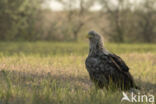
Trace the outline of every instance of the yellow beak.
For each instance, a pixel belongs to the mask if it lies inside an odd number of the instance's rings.
[[[92,36],[88,34],[87,33],[86,38],[92,38]]]

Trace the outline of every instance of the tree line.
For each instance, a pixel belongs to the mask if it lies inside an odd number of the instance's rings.
[[[46,7],[49,1],[50,0],[0,0],[0,41],[34,41],[38,40],[57,41],[72,41],[83,40],[88,31],[93,29],[97,31],[103,35],[105,40],[116,42],[144,42],[149,43],[156,42],[156,0],[144,0],[137,2],[129,0],[115,0],[117,1],[111,0],[55,0],[62,5],[62,11],[55,11]],[[99,10],[92,9],[95,5],[95,4],[100,6]]]

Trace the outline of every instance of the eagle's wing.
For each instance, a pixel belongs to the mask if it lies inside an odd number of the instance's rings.
[[[114,54],[109,54],[109,57],[113,64],[121,71],[128,72],[129,70],[129,69],[125,62],[118,56]]]

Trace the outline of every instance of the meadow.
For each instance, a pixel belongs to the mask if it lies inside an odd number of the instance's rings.
[[[94,86],[91,82],[89,78],[88,74],[85,68],[85,64],[84,63],[88,53],[88,42],[59,42],[0,42],[0,104],[120,104],[122,96],[121,91],[112,92],[104,90],[95,90]],[[106,43],[105,46],[109,51],[117,54],[122,57],[130,68],[130,71],[134,78],[137,84],[145,91],[156,96],[156,44],[140,44],[142,43],[134,44]],[[133,104],[131,103],[125,102],[122,104]],[[148,104],[146,101],[140,104]]]

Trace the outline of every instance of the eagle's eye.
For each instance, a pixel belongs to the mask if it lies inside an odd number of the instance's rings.
[[[98,38],[98,34],[94,31],[90,31],[89,33],[88,31],[88,36],[86,36],[90,39],[97,39]]]

